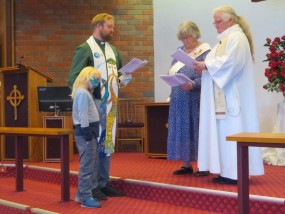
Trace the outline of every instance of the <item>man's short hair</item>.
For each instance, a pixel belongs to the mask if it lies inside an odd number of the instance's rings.
[[[96,24],[101,24],[101,25],[105,23],[106,20],[111,20],[109,19],[115,20],[115,17],[109,14],[105,13],[100,13],[93,17],[91,24],[92,28],[94,28],[98,25]]]

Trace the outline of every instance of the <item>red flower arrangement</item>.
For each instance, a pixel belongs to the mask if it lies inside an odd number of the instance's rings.
[[[282,92],[285,97],[285,52],[284,54],[285,48],[285,35],[280,38],[281,37],[275,37],[273,41],[269,38],[266,39],[266,43],[263,45],[269,48],[270,53],[266,54],[267,59],[263,62],[268,61],[268,66],[270,66],[265,69],[265,73],[264,73],[268,80],[268,83],[263,86],[263,88],[271,92],[275,91],[278,92]]]

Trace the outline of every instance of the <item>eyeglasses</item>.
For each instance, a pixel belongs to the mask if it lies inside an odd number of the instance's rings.
[[[193,38],[193,36],[191,35],[185,35],[187,36],[183,36],[181,39],[181,41],[186,40]]]
[[[213,25],[217,25],[221,23],[223,20],[218,20],[220,21],[215,21],[214,20]]]

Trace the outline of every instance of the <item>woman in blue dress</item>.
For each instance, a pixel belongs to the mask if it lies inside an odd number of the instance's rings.
[[[201,75],[177,60],[173,60],[169,72],[169,76],[178,73],[182,74],[190,78],[193,82],[186,83],[179,86],[172,87],[170,97],[170,103],[168,123],[168,137],[167,156],[168,160],[176,160],[183,161],[183,164],[181,168],[173,172],[174,175],[191,174],[193,173],[193,168],[190,162],[197,161],[198,151],[199,120],[200,98]],[[198,40],[200,37],[200,33],[199,29],[195,23],[189,20],[181,23],[177,32],[177,38],[184,44],[180,49],[198,61],[204,61],[205,58],[211,47],[207,43],[203,43]],[[199,176],[208,175],[208,172],[198,172],[194,175]]]

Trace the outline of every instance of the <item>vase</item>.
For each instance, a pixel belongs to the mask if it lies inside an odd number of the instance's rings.
[[[285,166],[285,149],[283,148],[263,148],[263,157],[264,163],[266,163],[272,165],[281,166]],[[278,104],[278,108],[276,121],[273,129],[273,133],[285,133],[285,99],[284,101]],[[284,93],[283,91],[283,96],[285,97]]]

